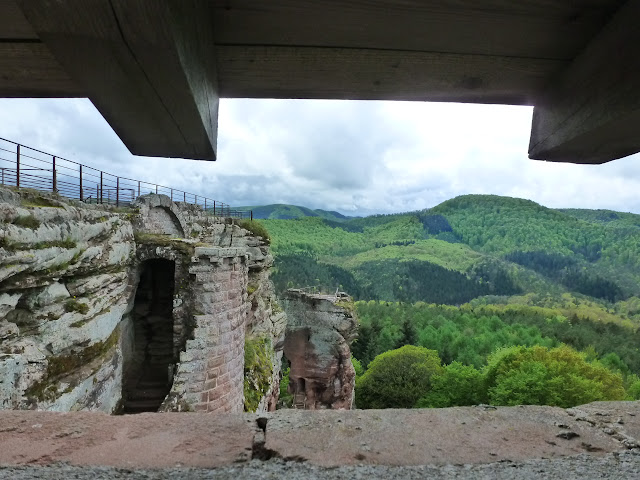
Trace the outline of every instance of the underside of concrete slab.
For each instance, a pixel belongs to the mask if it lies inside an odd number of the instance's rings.
[[[639,55],[637,22],[640,16],[640,0],[584,0],[538,1],[474,0],[400,3],[390,0],[374,0],[356,3],[343,1],[171,0],[160,2],[152,0],[103,0],[52,2],[45,0],[0,0],[0,97],[89,97],[134,154],[215,160],[216,154],[218,98],[294,98],[438,101],[535,105],[530,151],[530,158],[581,163],[601,163],[640,151],[636,128],[640,114],[634,88],[638,83]]]

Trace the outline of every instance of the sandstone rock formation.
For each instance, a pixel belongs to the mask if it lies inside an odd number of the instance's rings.
[[[283,299],[284,308],[287,314],[287,326],[284,345],[284,354],[291,364],[289,378],[289,390],[294,396],[294,407],[308,409],[351,409],[353,402],[353,394],[355,383],[355,372],[351,361],[350,344],[357,335],[357,321],[353,314],[351,298],[344,294],[334,296],[310,294],[298,289],[289,289]]]
[[[277,397],[280,361],[276,346],[282,335],[283,315],[272,312],[273,294],[268,273],[272,260],[267,243],[239,226],[235,220],[208,216],[200,207],[174,202],[161,194],[140,197],[131,209],[85,204],[50,195],[0,188],[0,409],[79,410],[115,411],[124,405],[129,411],[166,410],[195,410],[215,412],[243,411],[243,363],[245,334],[264,336],[272,346],[273,376],[270,389]],[[262,410],[270,400],[262,400]]]

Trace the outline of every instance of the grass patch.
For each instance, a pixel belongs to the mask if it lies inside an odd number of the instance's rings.
[[[356,307],[355,303],[352,301],[340,300],[335,303],[335,305],[341,308],[342,308],[350,314],[353,318],[357,318],[357,314]]]
[[[13,220],[12,224],[21,227],[25,228],[36,229],[40,226],[41,222],[32,215],[27,215],[23,216],[19,216]]]
[[[171,247],[186,256],[192,256],[194,253],[194,244],[186,242],[178,238],[173,238],[168,235],[158,234],[136,233],[134,235],[134,239],[137,244],[147,244]]]
[[[31,249],[44,249],[54,247],[59,247],[69,249],[75,248],[78,243],[68,238],[63,240],[37,242],[29,247]]]
[[[241,228],[245,229],[251,232],[253,235],[262,237],[266,243],[270,243],[271,239],[269,234],[265,226],[260,222],[256,220],[244,219],[240,221],[239,220],[238,224]]]

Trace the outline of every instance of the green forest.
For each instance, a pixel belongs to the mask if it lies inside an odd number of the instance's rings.
[[[439,407],[488,403],[495,405],[538,404],[569,406],[596,400],[639,399],[640,391],[640,215],[604,210],[550,209],[527,200],[487,195],[467,195],[454,198],[428,210],[390,215],[350,218],[297,207],[299,214],[288,216],[286,206],[269,206],[270,217],[260,223],[268,230],[276,262],[272,278],[277,291],[305,287],[320,292],[347,291],[354,299],[360,325],[358,339],[351,345],[356,375],[356,408]]]

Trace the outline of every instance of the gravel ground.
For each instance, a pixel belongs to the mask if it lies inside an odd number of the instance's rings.
[[[41,466],[0,467],[0,479],[25,480],[60,480],[75,479],[79,480],[126,479],[142,480],[219,479],[237,480],[242,479],[331,479],[420,479],[424,478],[443,479],[486,479],[509,480],[556,479],[571,480],[600,479],[627,479],[640,478],[640,452],[633,450],[599,457],[585,454],[566,458],[533,460],[524,462],[505,462],[477,465],[460,465],[395,467],[364,465],[324,468],[305,463],[277,461],[254,461],[227,467],[213,469],[171,468],[154,470],[150,469],[127,469],[107,467],[83,467],[60,464]]]

